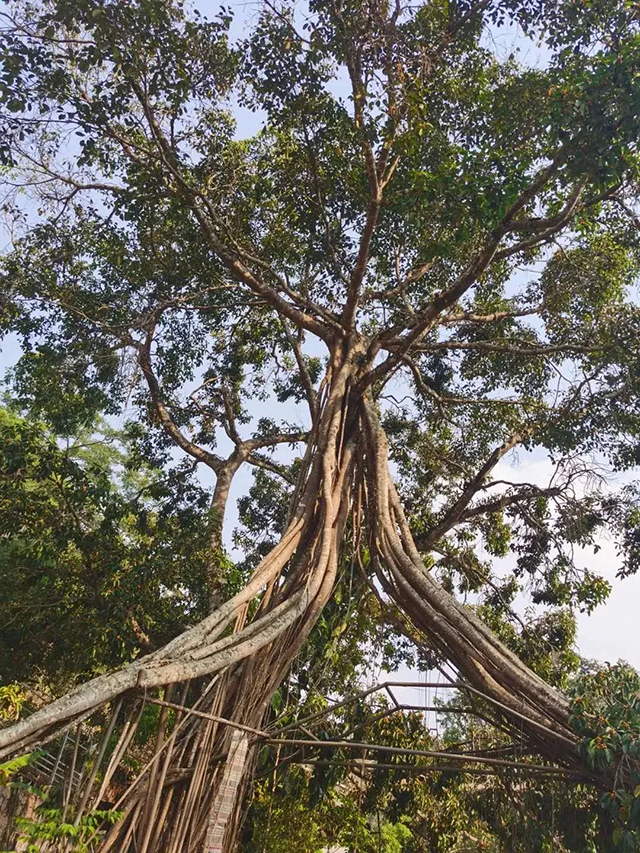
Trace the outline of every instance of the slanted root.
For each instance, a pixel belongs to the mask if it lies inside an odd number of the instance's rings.
[[[544,757],[584,771],[570,726],[568,703],[499,642],[473,612],[459,604],[432,578],[419,555],[389,471],[386,440],[372,400],[355,394],[353,362],[346,358],[334,371],[313,434],[287,527],[278,545],[260,563],[244,588],[200,623],[154,653],[81,686],[21,722],[0,732],[0,756],[30,750],[72,727],[103,706],[127,694],[137,697],[166,685],[175,685],[171,694],[180,706],[192,695],[191,706],[202,716],[179,711],[169,728],[167,705],[161,714],[153,759],[115,804],[124,817],[103,836],[99,851],[127,851],[135,833],[137,853],[233,850],[237,839],[243,798],[251,778],[259,735],[272,695],[285,677],[333,591],[347,517],[354,512],[354,483],[358,493],[355,510],[368,532],[373,582],[400,608],[431,644],[456,667],[465,682],[491,699],[500,716],[514,723]],[[107,770],[112,777],[136,729],[130,714],[122,724],[120,738]],[[83,809],[95,808],[104,794],[104,782],[100,791],[77,791]]]

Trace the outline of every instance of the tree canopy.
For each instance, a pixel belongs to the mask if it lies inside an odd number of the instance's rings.
[[[466,689],[490,749],[520,748],[575,775],[588,790],[610,789],[609,818],[594,828],[597,806],[573,821],[567,850],[603,839],[630,850],[640,815],[636,681],[624,667],[604,682],[576,681],[575,615],[605,601],[610,583],[584,564],[584,551],[613,536],[621,579],[638,571],[640,547],[637,489],[640,349],[638,168],[640,36],[637,4],[619,0],[425,0],[416,6],[375,0],[328,0],[260,5],[240,36],[232,36],[232,14],[224,8],[210,20],[179,1],[16,0],[1,15],[0,114],[4,209],[11,239],[0,263],[0,329],[17,337],[21,350],[0,416],[2,451],[0,566],[5,620],[1,661],[6,682],[44,680],[58,699],[0,733],[3,756],[40,745],[95,714],[104,714],[105,739],[133,725],[140,691],[236,723],[240,728],[191,723],[168,751],[162,793],[130,808],[107,832],[105,845],[127,845],[141,820],[142,850],[231,850],[240,838],[243,796],[255,773],[255,839],[260,837],[260,808],[274,820],[281,808],[273,756],[296,745],[273,744],[265,760],[274,784],[260,782],[258,746],[233,740],[244,728],[260,738],[356,691],[367,666],[441,668]],[[463,814],[482,790],[454,773],[452,786],[420,783],[424,844],[448,843],[440,826],[449,804]],[[394,851],[407,827],[385,799],[384,826],[364,824],[375,813],[381,770],[358,784],[370,810],[342,816]],[[504,461],[520,449],[549,459],[550,481],[530,484],[504,475]],[[495,825],[477,825],[503,850],[513,818],[512,803],[498,809]],[[231,488],[247,467],[234,537],[223,537]],[[261,128],[248,137],[233,117],[238,105],[255,112]],[[509,56],[493,47],[491,39],[513,27],[522,34]],[[247,750],[228,814],[224,804],[234,757]],[[577,695],[597,704],[606,694],[595,729],[575,704]],[[518,44],[537,44],[544,60],[533,67],[518,55]],[[197,765],[174,799],[175,778],[187,756]],[[315,797],[303,769],[291,798]],[[77,798],[78,820],[91,802],[94,777]],[[354,727],[348,717],[333,717],[323,739],[342,740],[330,726]],[[174,719],[157,714],[158,748]],[[398,737],[412,739],[410,713],[398,723]],[[448,733],[465,742],[469,721]],[[524,595],[537,609],[517,613]],[[440,754],[442,742],[414,747]],[[142,786],[158,782],[153,764]]]

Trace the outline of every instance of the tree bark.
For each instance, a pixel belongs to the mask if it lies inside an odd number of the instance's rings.
[[[386,439],[370,393],[357,390],[362,350],[357,346],[335,348],[287,527],[278,545],[258,565],[245,588],[199,623],[156,652],[79,687],[15,725],[0,731],[0,757],[26,751],[48,741],[124,693],[218,675],[214,686],[201,694],[199,708],[218,720],[191,717],[163,754],[160,773],[157,764],[124,799],[125,818],[108,832],[99,850],[127,852],[133,822],[145,827],[143,853],[203,851],[229,853],[236,847],[244,797],[251,778],[259,739],[246,733],[261,728],[273,694],[287,673],[331,595],[337,572],[345,523],[350,513],[362,514],[368,532],[372,572],[385,593],[444,656],[452,662],[466,682],[494,702],[500,716],[511,721],[547,758],[584,771],[570,727],[568,701],[533,673],[499,641],[471,610],[461,605],[431,577],[418,552],[389,471]],[[353,503],[354,483],[365,497]],[[244,731],[219,722],[222,718],[240,725]]]

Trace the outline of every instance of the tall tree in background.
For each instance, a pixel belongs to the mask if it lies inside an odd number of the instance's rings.
[[[525,577],[538,603],[592,607],[606,596],[607,585],[575,563],[573,549],[593,542],[602,528],[617,533],[623,574],[635,571],[639,554],[633,489],[614,494],[598,489],[598,467],[631,468],[638,463],[638,311],[631,292],[638,273],[637,148],[640,110],[638,9],[633,3],[529,0],[434,0],[414,7],[377,2],[311,2],[308,8],[266,5],[239,46],[229,45],[225,14],[210,22],[169,1],[13,3],[3,15],[1,87],[4,159],[15,240],[3,263],[2,324],[22,337],[24,352],[13,377],[17,399],[65,435],[103,415],[136,414],[139,452],[160,467],[177,448],[216,476],[209,512],[208,615],[152,653],[87,682],[0,733],[1,755],[24,751],[49,740],[109,703],[164,687],[183,701],[195,689],[207,722],[192,719],[160,772],[155,764],[127,808],[103,849],[125,849],[137,820],[142,850],[231,850],[236,843],[241,802],[256,759],[249,732],[260,730],[270,703],[338,586],[339,567],[351,560],[406,634],[492,702],[495,714],[512,721],[538,752],[575,772],[589,774],[564,696],[529,668],[457,594],[473,591],[508,605]],[[271,506],[270,528],[280,537],[264,555],[249,554],[246,581],[225,601],[220,582],[226,573],[221,532],[231,481],[245,462],[260,471],[244,507],[248,518]],[[547,488],[495,478],[495,466],[514,448],[541,449],[552,457],[555,473]],[[489,50],[492,32],[513,24],[544,44],[549,63],[537,71]],[[264,129],[250,140],[237,140],[229,106],[237,98],[266,117]],[[503,582],[473,554],[479,542],[496,558],[512,550],[519,556],[513,578]],[[307,403],[308,423],[292,425],[290,400]],[[633,786],[638,768],[631,762],[615,775],[622,786]],[[274,452],[282,445],[304,451],[292,464]],[[193,770],[177,789],[175,776],[188,760]],[[22,203],[27,187],[38,208]],[[268,401],[269,417],[252,416]],[[235,730],[210,718],[233,720]]]

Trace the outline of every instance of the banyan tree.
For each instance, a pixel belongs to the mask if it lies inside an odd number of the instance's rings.
[[[12,241],[2,264],[2,320],[22,341],[16,381],[23,401],[65,432],[101,413],[134,422],[144,451],[169,463],[184,458],[211,483],[205,614],[159,645],[146,641],[153,627],[123,615],[123,630],[137,637],[137,652],[0,731],[0,756],[18,755],[66,735],[70,750],[83,722],[102,712],[105,729],[101,751],[70,796],[75,817],[98,805],[133,737],[144,701],[160,703],[155,753],[117,802],[120,817],[100,835],[99,851],[233,851],[271,703],[333,595],[341,568],[347,560],[395,627],[437,665],[447,662],[496,723],[513,727],[547,764],[606,785],[583,757],[564,695],[527,666],[486,624],[478,595],[507,593],[490,560],[513,553],[516,577],[540,604],[591,607],[606,595],[606,583],[582,566],[580,552],[605,530],[618,542],[621,574],[633,573],[638,554],[630,485],[616,492],[602,472],[631,470],[638,460],[638,310],[633,291],[640,259],[637,203],[640,51],[637,4],[615,0],[423,0],[415,5],[383,0],[311,0],[308,5],[265,2],[247,10],[240,28],[224,10],[208,17],[173,0],[11,2],[2,13],[2,152]],[[284,498],[276,542],[246,563],[230,585],[222,532],[231,488],[249,467]],[[546,486],[509,477],[507,458],[534,451],[554,470]],[[489,562],[473,557],[483,545]]]

